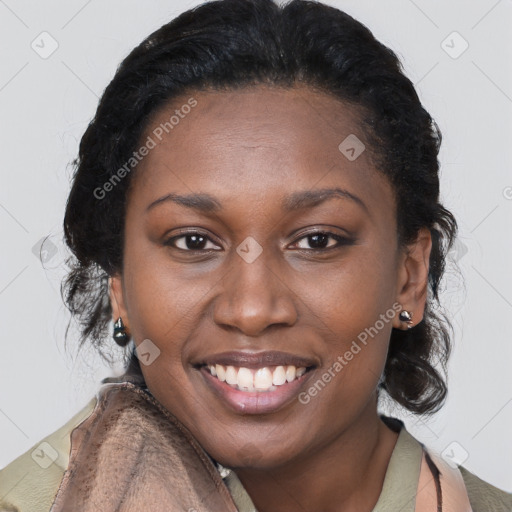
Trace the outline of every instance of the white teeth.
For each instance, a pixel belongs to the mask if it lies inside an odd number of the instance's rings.
[[[288,382],[292,382],[295,379],[296,375],[296,370],[295,366],[288,366],[286,370],[286,379]]]
[[[272,383],[275,385],[281,385],[285,383],[286,381],[286,374],[285,370],[283,366],[279,366],[274,370],[273,375]]]
[[[257,370],[254,377],[254,388],[261,389],[265,390],[269,388],[272,384],[272,372],[266,367]]]
[[[297,368],[292,365],[274,367],[273,371],[270,367],[265,367],[254,370],[243,367],[225,366],[217,364],[215,365],[209,365],[208,368],[212,376],[217,377],[221,382],[225,382],[238,390],[254,392],[274,391],[277,387],[293,381],[306,373],[306,367],[301,367]]]
[[[217,364],[215,368],[216,368],[217,377],[221,382],[225,381],[225,370],[223,366]]]
[[[304,367],[299,367],[301,368],[297,368],[296,373],[296,378],[298,378],[303,375],[306,371],[306,368]]]
[[[247,368],[241,367],[238,372],[237,383],[240,389],[245,389],[252,390],[254,387],[253,379],[253,375],[251,371]]]
[[[227,383],[231,385],[233,385],[237,384],[237,370],[232,366],[228,366],[226,369],[225,378]]]

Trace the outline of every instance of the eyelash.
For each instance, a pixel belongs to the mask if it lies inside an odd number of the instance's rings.
[[[314,252],[327,252],[331,250],[338,249],[344,246],[351,245],[355,240],[331,232],[318,230],[305,234],[295,241],[294,245],[300,241],[309,237],[317,235],[326,235],[330,238],[334,239],[337,243],[336,245],[324,248],[302,249],[294,249],[299,251]],[[203,233],[196,231],[188,231],[176,236],[170,238],[164,242],[164,246],[169,246],[183,252],[187,252],[191,253],[198,252],[217,252],[217,249],[185,249],[179,248],[174,245],[175,241],[191,235],[197,235],[202,237],[213,243],[214,243],[208,236]]]

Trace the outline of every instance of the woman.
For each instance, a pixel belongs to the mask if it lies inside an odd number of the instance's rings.
[[[281,7],[268,0],[220,0],[190,10],[149,36],[124,60],[102,98],[95,117],[83,137],[64,221],[66,241],[74,255],[65,287],[67,306],[82,324],[83,343],[92,341],[100,350],[105,346],[112,318],[114,340],[131,355],[125,375],[108,380],[88,406],[55,433],[0,472],[2,510],[45,510],[326,511],[512,511],[512,497],[461,468],[452,468],[408,433],[400,420],[378,414],[378,398],[384,393],[414,414],[430,414],[441,408],[448,390],[433,361],[446,363],[451,345],[446,322],[435,311],[445,258],[456,234],[456,219],[439,202],[438,154],[441,136],[392,52],[377,41],[365,27],[337,9],[300,0]]]

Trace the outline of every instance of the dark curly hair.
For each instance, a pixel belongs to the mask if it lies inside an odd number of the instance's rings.
[[[289,88],[301,83],[358,107],[368,148],[377,169],[385,175],[394,187],[397,207],[398,241],[404,245],[413,241],[422,227],[430,229],[433,242],[430,260],[428,297],[424,319],[412,329],[404,331],[393,329],[383,379],[379,386],[395,401],[413,413],[430,415],[443,405],[447,392],[444,376],[451,347],[449,322],[440,309],[438,293],[447,255],[457,232],[456,219],[439,202],[439,151],[441,135],[437,125],[422,105],[412,83],[404,74],[397,56],[388,48],[377,41],[366,27],[342,11],[313,1],[294,0],[281,7],[271,0],[218,0],[205,3],[182,14],[150,35],[124,59],[102,96],[95,116],[82,137],[64,220],[65,240],[73,254],[68,260],[69,272],[62,284],[63,299],[80,326],[80,347],[89,341],[105,354],[112,312],[108,295],[108,277],[122,270],[125,209],[131,174],[116,183],[115,191],[102,198],[96,193],[132,156],[152,115],[165,104],[183,94],[207,89],[226,90],[260,84]]]

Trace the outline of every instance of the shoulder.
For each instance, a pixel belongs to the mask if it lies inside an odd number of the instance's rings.
[[[504,491],[486,482],[475,475],[465,468],[461,466],[459,468],[464,480],[473,512],[512,512],[512,494]]]
[[[70,437],[72,430],[90,416],[97,403],[97,397],[95,397],[63,426],[34,445],[26,452],[17,458],[0,471],[0,512],[47,512],[51,506],[69,462],[71,441]]]
[[[403,482],[411,472],[413,466],[407,467],[404,461],[414,452],[416,452],[418,457],[422,449],[430,455],[441,474],[453,472],[459,475],[456,479],[461,480],[473,512],[512,512],[512,494],[496,487],[480,478],[462,466],[447,466],[441,455],[436,451],[426,446],[409,432],[402,421],[396,418],[381,416],[384,422],[393,430],[400,433],[399,439],[395,448],[396,455],[399,455],[399,464],[392,467],[398,476],[399,488],[403,488]]]

